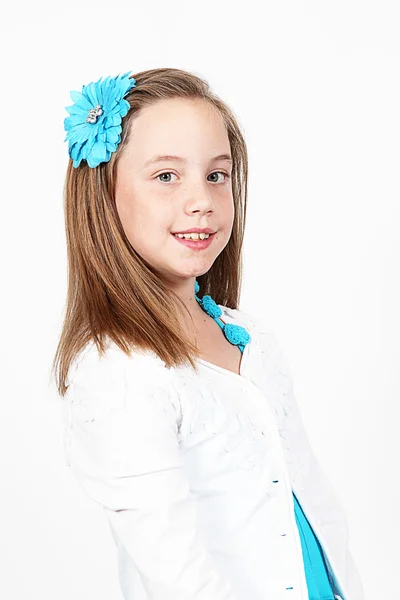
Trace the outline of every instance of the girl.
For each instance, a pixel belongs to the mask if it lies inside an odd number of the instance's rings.
[[[347,518],[309,443],[294,395],[290,369],[271,328],[238,308],[242,266],[242,251],[247,199],[247,147],[234,114],[201,78],[182,70],[164,68],[100,79],[70,94],[74,102],[65,121],[70,159],[65,184],[65,208],[69,277],[66,317],[53,365],[57,370],[57,388],[64,401],[66,462],[89,497],[103,507],[118,549],[119,580],[125,600],[363,600],[362,584],[348,547]]]

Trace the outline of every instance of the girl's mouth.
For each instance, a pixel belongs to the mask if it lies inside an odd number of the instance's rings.
[[[212,242],[213,239],[215,235],[215,233],[211,234],[210,234],[208,238],[203,240],[199,239],[198,240],[190,239],[180,238],[173,234],[171,234],[177,241],[186,246],[190,248],[199,250],[208,248]]]

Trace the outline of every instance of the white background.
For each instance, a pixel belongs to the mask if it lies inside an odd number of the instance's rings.
[[[290,361],[298,400],[313,447],[330,478],[348,515],[351,549],[365,587],[366,599],[400,598],[398,578],[400,520],[399,503],[399,271],[400,46],[398,2],[343,0],[267,1],[137,2],[72,0],[64,4],[24,0],[3,8],[0,29],[1,73],[0,107],[2,335],[1,353],[0,480],[0,596],[12,600],[35,598],[60,600],[120,600],[115,547],[101,508],[86,497],[63,462],[61,403],[48,377],[60,331],[66,292],[66,252],[61,192],[68,158],[63,127],[66,106],[72,103],[68,92],[103,76],[158,67],[184,68],[207,79],[215,91],[231,105],[244,129],[250,156],[250,193],[245,245],[245,273],[241,308],[262,317],[274,330]]]

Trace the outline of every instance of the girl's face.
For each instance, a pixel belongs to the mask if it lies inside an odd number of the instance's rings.
[[[142,110],[140,114],[133,122],[129,141],[117,165],[116,203],[121,222],[128,239],[139,255],[154,267],[160,276],[174,286],[194,285],[194,277],[206,273],[228,242],[231,234],[234,216],[234,207],[231,180],[230,144],[222,118],[219,113],[203,100],[174,98],[160,101]],[[206,249],[190,248],[176,239],[171,233],[194,228],[210,228],[215,232],[210,243]]]

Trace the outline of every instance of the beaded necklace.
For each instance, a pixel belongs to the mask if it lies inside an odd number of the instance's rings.
[[[210,295],[206,295],[199,299],[196,294],[199,292],[200,288],[199,283],[195,279],[195,298],[205,312],[215,320],[222,330],[227,340],[232,344],[238,346],[242,354],[245,346],[251,341],[251,337],[245,328],[239,325],[228,323],[224,323],[218,318],[223,314],[221,309],[211,297]]]

